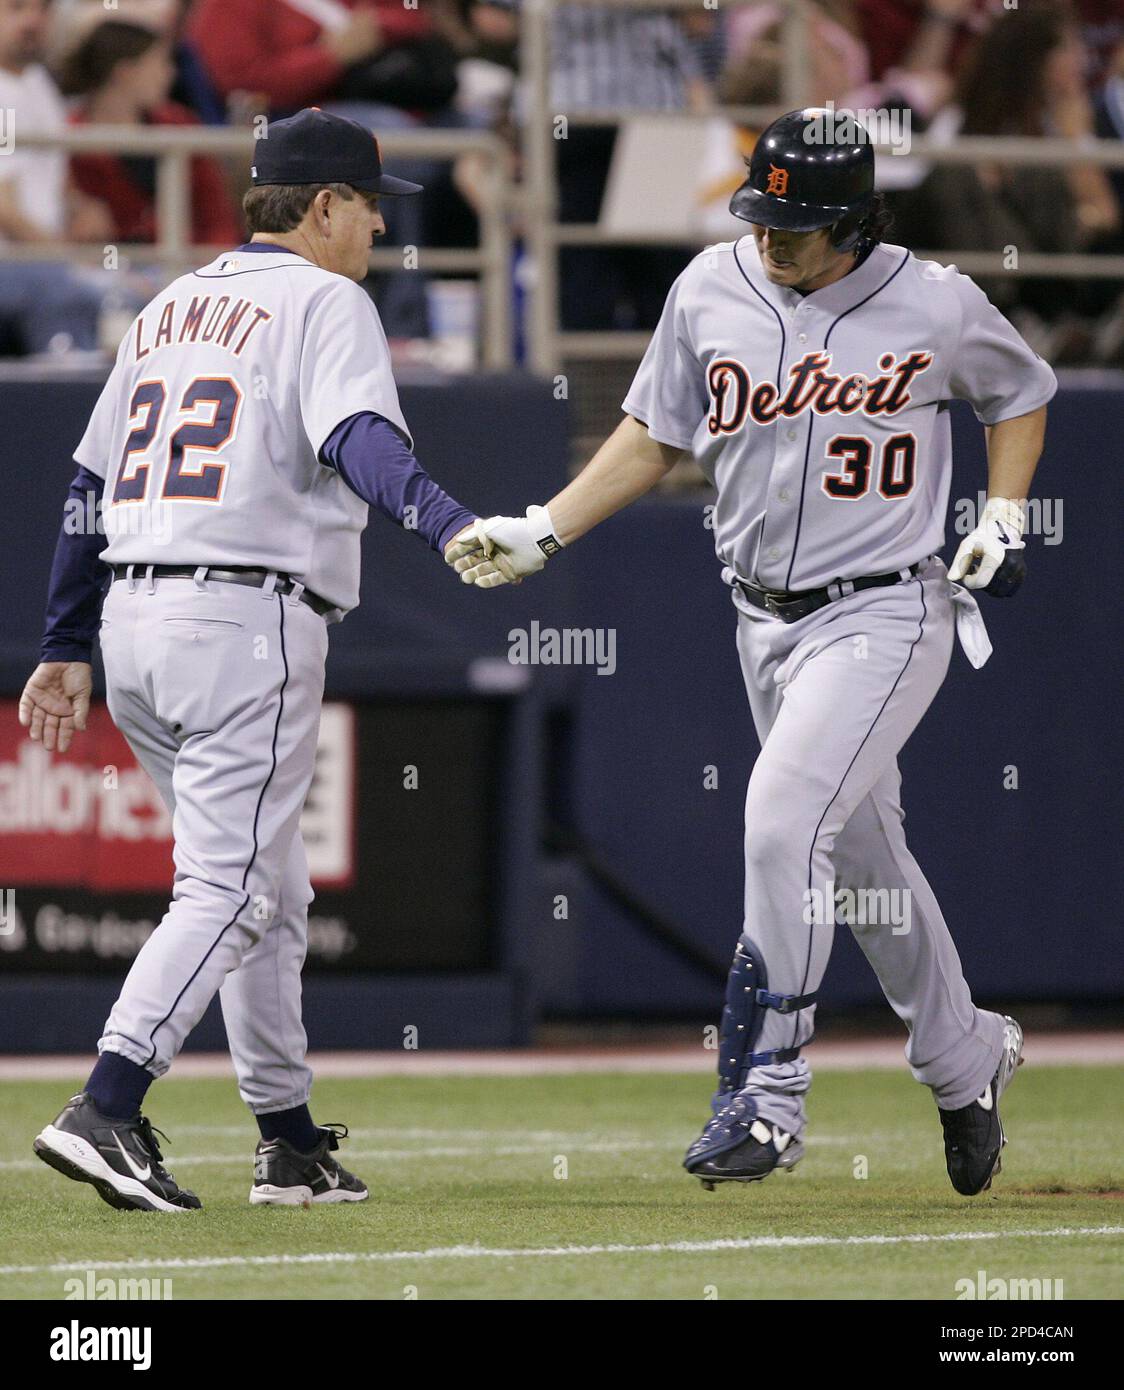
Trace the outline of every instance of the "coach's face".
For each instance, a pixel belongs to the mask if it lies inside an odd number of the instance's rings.
[[[45,49],[49,12],[49,0],[0,0],[0,66],[19,72],[26,66],[41,59]]]
[[[766,276],[773,283],[789,288],[814,289],[836,277],[845,264],[854,260],[850,255],[836,251],[832,245],[828,228],[802,233],[752,224],[752,230]]]
[[[369,254],[375,239],[386,232],[377,194],[353,190],[351,199],[344,199],[325,189],[318,195],[310,212],[314,215],[320,253],[318,260],[323,267],[358,282],[367,276]]]

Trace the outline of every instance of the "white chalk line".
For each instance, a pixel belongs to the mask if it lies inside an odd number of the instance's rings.
[[[1065,1239],[1124,1235],[1124,1226],[1103,1226],[1016,1230],[837,1237],[821,1236],[764,1236],[655,1243],[496,1248],[467,1245],[413,1250],[226,1256],[148,1260],[106,1261],[89,1260],[39,1265],[0,1266],[0,1276],[137,1270],[179,1270],[337,1264],[367,1264],[472,1259],[565,1258],[607,1255],[686,1254],[797,1248],[801,1249],[935,1244],[1013,1239]]]

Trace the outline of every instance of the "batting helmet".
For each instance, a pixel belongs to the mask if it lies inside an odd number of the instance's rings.
[[[856,137],[845,143],[835,140],[835,113],[819,108],[806,108],[787,113],[772,123],[760,136],[749,161],[747,181],[734,193],[729,210],[737,217],[763,226],[801,232],[832,226],[832,242],[838,250],[851,250],[862,237],[865,216],[874,200],[874,152],[864,130],[852,121],[846,133]]]

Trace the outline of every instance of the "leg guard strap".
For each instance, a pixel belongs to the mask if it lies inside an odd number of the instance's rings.
[[[800,1046],[769,1051],[752,1053],[743,1059],[743,1065],[745,1073],[757,1066],[780,1064],[796,1060],[800,1054]],[[808,1038],[809,1043],[813,1038]]]
[[[794,1013],[815,1003],[817,999],[817,992],[798,996],[775,994],[764,988],[758,988],[756,992],[756,1001],[763,1006],[771,1008],[782,1014]]]

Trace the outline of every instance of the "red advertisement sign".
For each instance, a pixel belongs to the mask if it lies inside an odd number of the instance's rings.
[[[96,892],[169,891],[173,875],[171,821],[155,787],[112,722],[103,703],[92,707],[87,731],[78,737],[67,754],[48,753],[19,726],[16,700],[0,700],[0,885],[16,888],[23,886],[81,887]],[[354,751],[353,712],[346,705],[326,705],[324,711],[316,773],[303,824],[314,885],[347,887],[353,878],[354,808]]]

